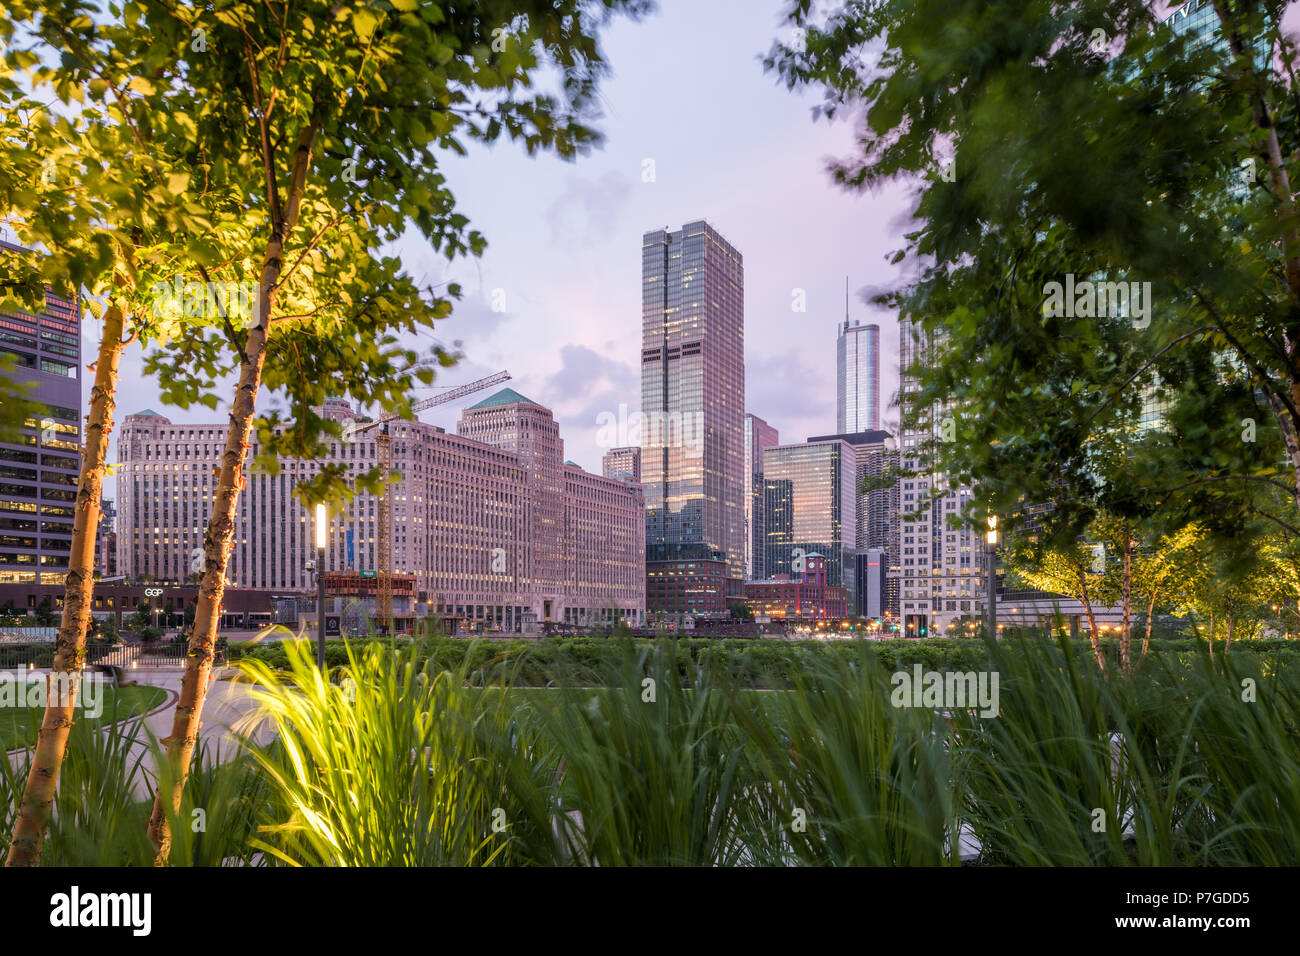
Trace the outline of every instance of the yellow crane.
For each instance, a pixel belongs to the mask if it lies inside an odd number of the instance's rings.
[[[352,434],[358,435],[375,428],[381,429],[375,436],[378,464],[385,483],[379,502],[377,536],[377,585],[375,618],[387,636],[394,634],[392,533],[393,529],[393,484],[389,479],[392,469],[392,439],[388,424],[402,417],[396,414],[390,414],[352,430]],[[410,407],[413,414],[432,407],[448,403],[510,379],[510,373],[504,370],[463,385],[451,387],[441,394],[415,403]]]

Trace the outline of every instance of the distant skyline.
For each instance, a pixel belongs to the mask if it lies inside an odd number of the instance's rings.
[[[788,38],[777,0],[662,1],[658,12],[640,22],[617,19],[602,40],[613,74],[602,87],[604,148],[569,164],[548,155],[530,159],[517,145],[470,146],[468,157],[443,156],[441,165],[461,211],[489,242],[483,257],[449,265],[419,237],[406,236],[390,248],[419,281],[459,281],[465,293],[449,318],[410,344],[459,343],[466,360],[440,373],[439,384],[457,385],[504,368],[512,373],[511,385],[554,411],[569,460],[600,474],[597,415],[640,406],[641,238],[646,231],[704,218],[741,252],[745,261],[746,410],[769,421],[788,443],[835,430],[835,337],[844,317],[844,276],[850,277],[851,319],[881,325],[881,427],[887,427],[897,380],[897,316],[864,304],[864,291],[897,284],[902,268],[886,262],[908,228],[912,186],[899,185],[871,194],[849,194],[832,183],[826,163],[854,152],[853,124],[812,119],[813,95],[796,95],[761,67],[761,57],[778,37]],[[224,422],[232,387],[219,386],[220,408],[179,410],[163,403],[156,385],[142,375],[140,350],[127,348],[116,419],[150,406],[176,422]],[[474,399],[426,411],[419,418],[453,431],[462,408]],[[84,321],[83,350],[87,363],[98,345],[98,322]],[[261,409],[285,405],[264,394]],[[642,181],[651,161],[655,181]]]

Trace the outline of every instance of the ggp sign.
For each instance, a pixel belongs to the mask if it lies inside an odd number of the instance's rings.
[[[163,595],[163,588],[159,587],[148,587],[144,589],[144,595],[147,597],[155,597]]]

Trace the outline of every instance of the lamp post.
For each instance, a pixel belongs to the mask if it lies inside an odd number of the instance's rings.
[[[316,507],[315,533],[317,556],[318,639],[317,646],[317,658],[318,668],[325,669],[325,558],[326,536],[326,505],[320,502]]]
[[[997,634],[996,615],[996,582],[995,578],[996,548],[998,538],[997,525],[997,516],[991,513],[987,516],[987,525],[988,529],[986,535],[987,550],[986,565],[986,609],[987,625],[990,636],[996,638]]]

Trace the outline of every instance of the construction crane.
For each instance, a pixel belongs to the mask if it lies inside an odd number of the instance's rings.
[[[380,417],[375,421],[352,429],[352,435],[359,435],[377,427],[381,430],[375,435],[378,464],[385,483],[379,503],[378,524],[376,612],[374,617],[385,629],[385,635],[395,634],[393,608],[393,558],[392,554],[393,484],[389,479],[392,469],[392,437],[389,430],[389,423],[402,417],[396,413]],[[415,403],[411,406],[412,414],[436,406],[448,403],[510,379],[510,373],[504,370],[463,385],[451,387],[441,394]]]

